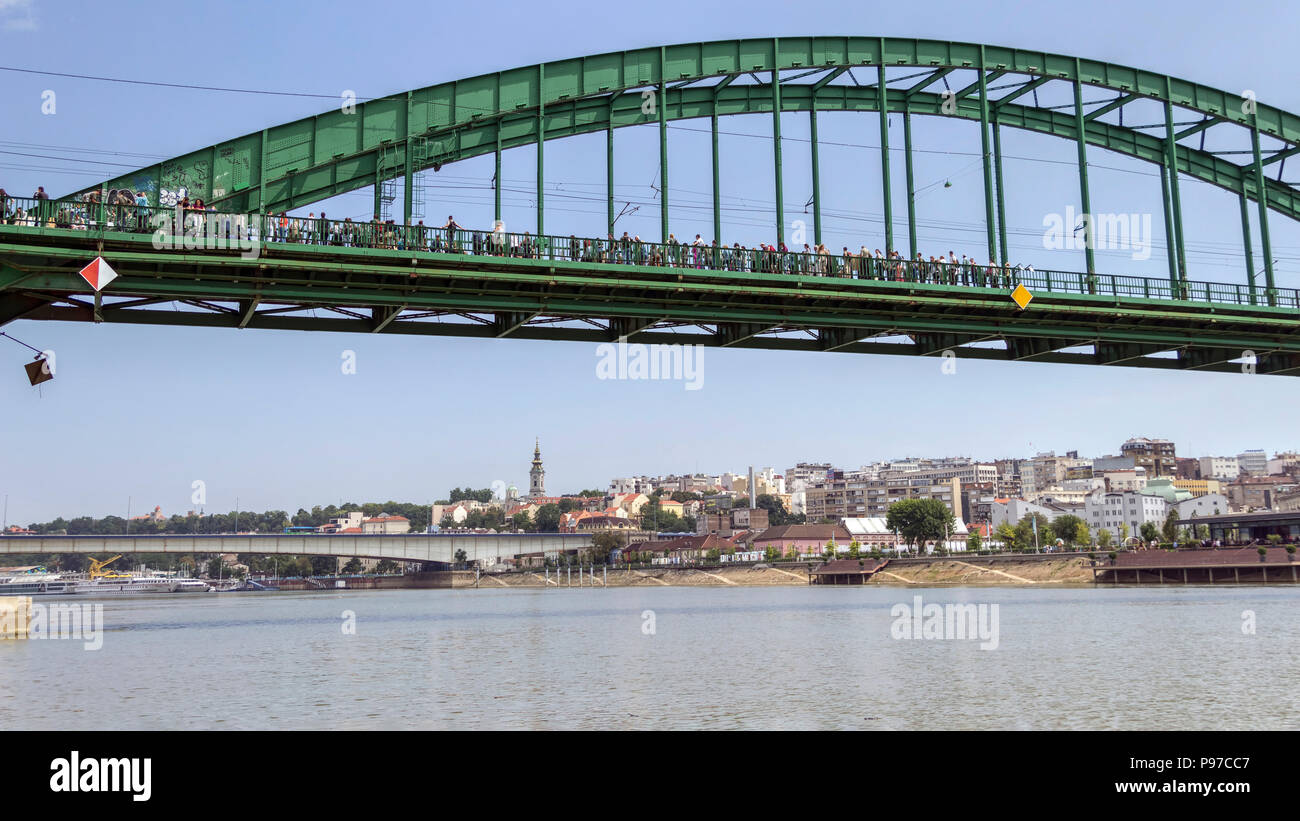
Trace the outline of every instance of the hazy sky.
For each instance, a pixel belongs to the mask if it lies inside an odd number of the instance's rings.
[[[682,382],[600,380],[594,345],[25,322],[3,330],[56,354],[57,379],[32,389],[18,370],[30,357],[0,338],[0,483],[10,523],[89,514],[188,509],[194,480],[207,484],[207,510],[285,508],[364,500],[430,501],[454,486],[526,485],[534,438],[540,436],[550,492],[605,486],[613,476],[789,466],[798,461],[831,461],[844,466],[912,455],[1011,456],[1045,450],[1113,453],[1130,435],[1167,436],[1189,455],[1296,448],[1300,382],[1289,378],[962,361],[950,376],[931,358],[705,350],[702,389],[688,392]],[[0,0],[0,63],[3,67],[222,87],[370,97],[547,60],[682,41],[810,34],[920,37],[1000,44],[1087,57],[1169,73],[1300,112],[1293,57],[1300,11],[1285,2],[1234,4],[1099,2],[1085,4],[934,2],[925,5],[754,1],[737,8],[665,0],[647,8],[617,3],[435,5],[413,2],[373,5],[315,3],[131,4]],[[138,166],[331,107],[324,99],[170,89],[0,71],[0,187],[24,196],[40,185],[59,195]],[[916,172],[922,251],[985,254],[978,130],[973,124],[918,118]],[[1083,253],[1043,249],[1043,216],[1079,207],[1073,143],[1005,129],[1004,142],[1013,258],[1044,268],[1081,270]],[[882,245],[878,122],[874,114],[819,117],[826,241],[832,248]],[[771,115],[723,119],[724,240],[751,244],[772,238]],[[594,135],[547,143],[547,231],[599,235],[604,217],[604,136]],[[1129,252],[1098,253],[1099,270],[1166,276],[1159,180],[1155,168],[1089,147],[1093,210],[1154,214],[1152,258],[1136,261]],[[1244,278],[1238,204],[1231,194],[1182,178],[1190,279],[1239,282]],[[678,236],[711,235],[708,121],[687,121],[670,128],[672,229]],[[479,158],[424,175],[427,222],[453,214],[462,225],[487,226],[492,216],[491,158]],[[657,129],[618,132],[616,181],[619,200],[642,205],[617,228],[656,239]],[[786,220],[802,219],[810,191],[806,114],[785,114],[783,118]],[[533,228],[534,153],[527,148],[506,153],[503,174],[507,225]],[[1300,227],[1275,214],[1270,222],[1280,285],[1300,287]],[[364,189],[327,204],[331,216],[368,217],[372,193]],[[906,240],[902,156],[893,152],[895,237]],[[40,113],[45,89],[58,95],[55,115]],[[901,120],[893,118],[890,146],[902,146]],[[339,367],[347,350],[356,353],[355,375]]]

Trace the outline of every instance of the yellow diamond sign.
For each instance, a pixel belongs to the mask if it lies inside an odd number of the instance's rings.
[[[1026,308],[1033,298],[1031,292],[1022,284],[1018,284],[1011,294],[1011,297],[1022,310]]]

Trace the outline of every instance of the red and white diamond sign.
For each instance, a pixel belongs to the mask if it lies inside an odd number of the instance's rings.
[[[101,290],[117,277],[116,273],[102,257],[96,257],[93,261],[83,268],[79,273],[96,292]]]

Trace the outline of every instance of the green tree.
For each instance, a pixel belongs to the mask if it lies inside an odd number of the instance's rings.
[[[979,530],[972,528],[969,532],[967,540],[967,551],[977,553],[982,549],[982,538]]]
[[[383,559],[375,566],[375,572],[379,574],[387,574],[396,572],[399,569],[397,563],[389,559]]]
[[[1177,540],[1178,536],[1178,524],[1179,516],[1176,508],[1172,507],[1168,511],[1167,515],[1161,529],[1161,534],[1166,542],[1173,542]]]
[[[613,530],[599,531],[593,535],[593,542],[590,552],[591,561],[598,564],[604,564],[608,562],[611,552],[624,547],[626,539],[623,533]]]
[[[781,499],[773,494],[757,494],[755,501],[757,507],[765,509],[768,513],[769,525],[773,527],[790,524],[801,524],[805,522],[805,516],[801,514],[792,514],[787,511]]]
[[[1097,543],[1100,548],[1105,549],[1110,546],[1112,535],[1109,531],[1105,529],[1098,530],[1097,539]]]
[[[536,526],[536,532],[557,532],[562,514],[561,513],[558,504],[552,503],[542,505],[537,511]]]
[[[1141,536],[1144,541],[1148,542],[1156,541],[1159,534],[1159,531],[1154,523],[1148,521],[1142,523],[1139,530]]]
[[[919,551],[927,540],[942,540],[953,528],[953,514],[943,502],[937,499],[907,499],[894,503],[889,507],[885,523],[889,529],[900,534],[909,546],[917,545]]]
[[[1078,541],[1079,530],[1081,526],[1086,534],[1087,530],[1086,525],[1080,517],[1069,514],[1059,516],[1050,523],[1051,534],[1056,538],[1060,539],[1068,545]],[[1083,542],[1090,541],[1085,534]]]
[[[1017,546],[1022,552],[1033,551],[1036,545],[1040,547],[1052,537],[1051,522],[1044,513],[1035,513],[1026,514],[1016,526],[1016,540]],[[1038,533],[1035,537],[1035,528]]]
[[[1002,544],[1004,550],[1009,551],[1016,550],[1017,533],[1015,528],[1009,522],[1004,522],[995,529],[994,538]]]
[[[1076,527],[1076,533],[1073,541],[1077,545],[1090,545],[1092,541],[1091,532],[1086,524],[1081,519]]]
[[[457,487],[450,492],[449,503],[471,500],[486,503],[492,501],[492,492],[490,488],[477,489],[477,490],[467,487],[463,489]]]

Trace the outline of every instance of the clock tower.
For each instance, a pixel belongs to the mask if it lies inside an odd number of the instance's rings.
[[[529,496],[533,498],[545,497],[544,477],[545,473],[540,453],[540,448],[539,439],[535,443],[535,449],[530,472],[530,487]]]

